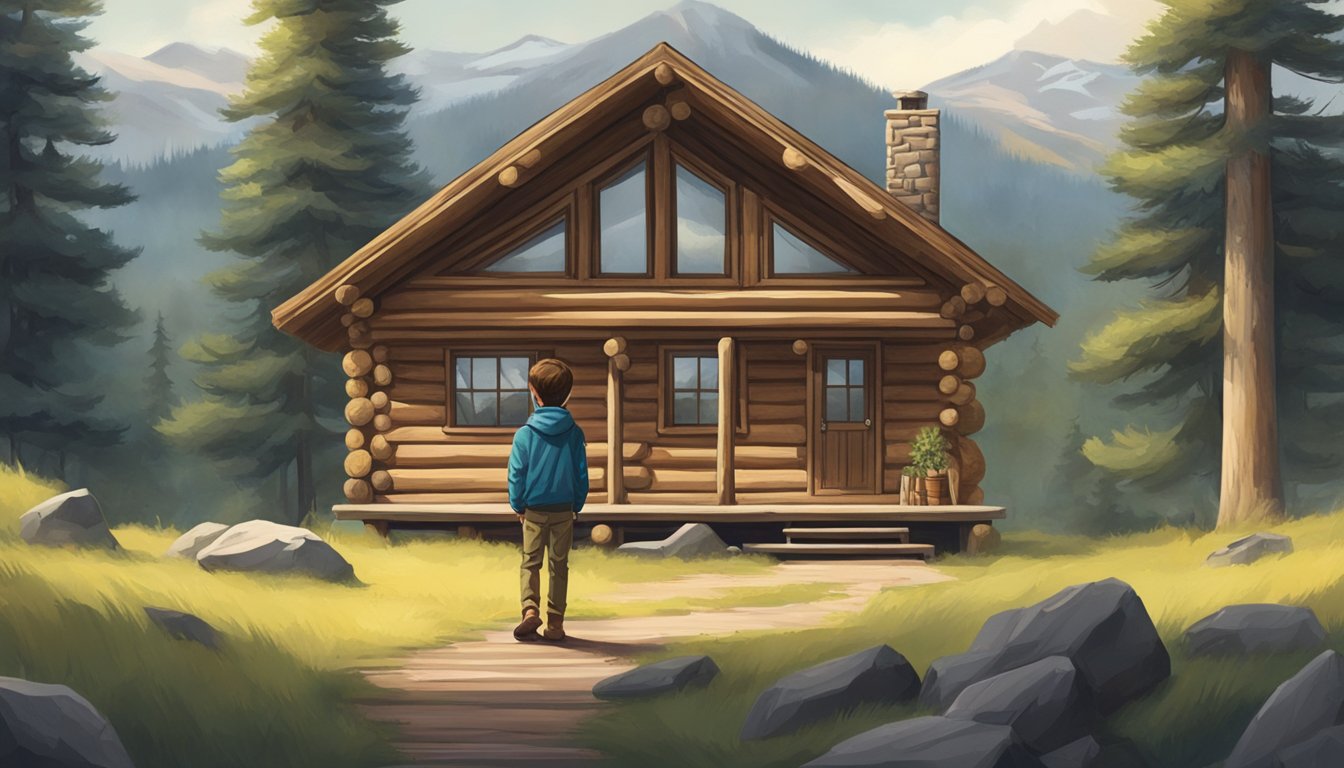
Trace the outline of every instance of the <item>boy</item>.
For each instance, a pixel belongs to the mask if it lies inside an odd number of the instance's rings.
[[[542,359],[529,370],[529,389],[537,407],[525,425],[516,432],[508,465],[509,501],[523,528],[521,578],[522,620],[513,633],[518,641],[535,641],[542,622],[539,616],[539,578],[544,549],[548,550],[549,580],[546,628],[541,637],[554,642],[564,641],[563,619],[566,606],[569,552],[572,544],[574,519],[584,505],[589,488],[585,434],[564,407],[572,390],[573,374],[568,365],[557,359]]]

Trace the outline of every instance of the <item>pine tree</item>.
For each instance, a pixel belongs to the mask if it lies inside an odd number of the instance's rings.
[[[154,425],[169,417],[174,406],[178,404],[173,382],[168,372],[173,356],[170,339],[167,333],[163,313],[159,312],[153,335],[153,341],[149,350],[149,371],[145,383],[145,411],[147,424]]]
[[[1272,98],[1271,75],[1275,67],[1330,80],[1344,79],[1344,47],[1330,38],[1344,27],[1344,19],[1307,2],[1268,0],[1164,0],[1168,10],[1127,53],[1128,62],[1146,78],[1122,107],[1131,120],[1120,136],[1126,147],[1104,169],[1114,188],[1136,200],[1136,213],[1094,257],[1088,269],[1102,280],[1148,280],[1154,296],[1089,337],[1073,370],[1082,378],[1111,385],[1137,376],[1138,385],[1116,398],[1121,407],[1155,407],[1180,413],[1176,423],[1155,432],[1130,426],[1107,443],[1095,437],[1085,445],[1087,457],[1099,466],[1157,489],[1187,478],[1209,486],[1224,472],[1220,524],[1278,511],[1276,430],[1283,433],[1289,478],[1308,483],[1319,473],[1322,416],[1304,418],[1306,406],[1321,394],[1338,393],[1344,384],[1328,370],[1344,361],[1334,340],[1341,329],[1327,306],[1344,294],[1338,217],[1344,209],[1340,159],[1322,150],[1344,134],[1338,118],[1309,114],[1313,106],[1288,97]],[[1283,419],[1273,417],[1276,401],[1287,404]],[[1224,436],[1229,440],[1223,461],[1218,460]],[[1225,367],[1224,348],[1235,359]],[[1237,367],[1253,357],[1249,371]]]
[[[105,129],[96,107],[111,98],[94,77],[76,65],[71,56],[92,46],[82,34],[90,17],[101,11],[95,0],[0,0],[0,172],[0,422],[0,434],[7,436],[9,460],[19,462],[23,447],[35,447],[59,458],[59,472],[64,473],[65,456],[71,445],[92,449],[119,441],[123,428],[93,413],[102,398],[90,384],[96,374],[89,361],[90,345],[115,345],[136,318],[108,282],[109,273],[136,257],[136,251],[118,246],[107,232],[88,227],[77,216],[83,210],[121,206],[134,199],[125,187],[100,182],[101,163],[76,153],[79,147],[106,145],[116,138]]]
[[[389,75],[386,64],[409,50],[396,40],[397,26],[385,9],[396,0],[256,0],[247,24],[276,23],[261,41],[262,54],[247,75],[246,90],[224,111],[230,121],[261,119],[234,150],[235,161],[220,174],[226,187],[220,229],[201,237],[207,248],[238,254],[239,264],[213,274],[208,281],[217,295],[244,308],[250,317],[228,333],[206,336],[188,344],[183,354],[203,366],[197,381],[206,397],[181,407],[159,428],[172,439],[215,460],[235,477],[261,482],[274,477],[283,489],[293,466],[298,518],[316,509],[313,453],[332,434],[329,425],[339,422],[336,360],[274,330],[268,311],[312,282],[396,220],[429,192],[426,176],[410,162],[411,144],[404,131],[405,114],[416,95],[400,75]]]

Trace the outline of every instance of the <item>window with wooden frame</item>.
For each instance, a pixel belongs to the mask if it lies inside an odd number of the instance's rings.
[[[451,350],[445,353],[447,381],[447,417],[445,429],[484,430],[512,430],[524,424],[532,412],[533,405],[528,386],[528,372],[539,356],[539,352]]]
[[[474,234],[465,241],[452,245],[449,249],[469,254],[456,262],[445,274],[458,275],[473,279],[488,277],[491,282],[547,280],[576,277],[576,269],[574,225],[577,196],[572,192],[524,213],[503,232],[497,229]]]
[[[729,222],[728,189],[713,181],[706,179],[704,175],[683,162],[674,161],[674,202],[675,222],[672,272],[673,276],[726,276],[729,272]]]
[[[662,433],[713,433],[717,432],[719,399],[719,376],[725,374],[720,371],[717,350],[713,347],[675,346],[661,348],[659,358],[660,406],[658,428]],[[743,434],[747,428],[747,413],[745,368],[740,359],[735,370],[726,375],[736,375],[737,405],[736,412],[737,418],[736,431]]]
[[[602,276],[651,276],[652,248],[650,205],[653,197],[650,191],[649,154],[644,151],[635,162],[619,171],[610,179],[598,185],[596,193],[597,231],[597,273]]]
[[[772,217],[770,223],[769,275],[773,276],[788,275],[851,275],[857,272],[824,251],[801,234],[781,221]]]

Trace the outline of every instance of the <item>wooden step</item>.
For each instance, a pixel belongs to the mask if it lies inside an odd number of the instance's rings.
[[[796,539],[828,539],[855,540],[893,539],[903,543],[909,542],[909,529],[904,527],[788,527],[783,530],[786,539],[791,542]]]
[[[927,560],[933,557],[934,545],[926,544],[894,543],[776,543],[754,544],[743,544],[743,552],[774,555],[780,557],[830,556],[849,557],[910,557],[917,556]]]

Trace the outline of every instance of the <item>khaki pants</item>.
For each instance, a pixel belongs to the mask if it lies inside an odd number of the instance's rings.
[[[543,560],[543,549],[547,554],[549,582],[547,600],[547,614],[563,617],[566,609],[568,578],[568,559],[573,539],[574,512],[568,504],[561,507],[548,507],[536,509],[527,509],[524,514],[522,557],[520,576],[522,607],[524,614],[528,609],[539,610],[540,571]]]

